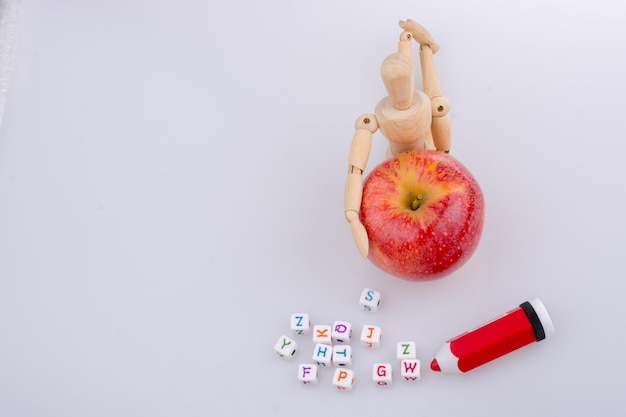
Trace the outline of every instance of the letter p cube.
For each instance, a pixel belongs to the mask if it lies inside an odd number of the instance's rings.
[[[333,378],[332,383],[338,390],[351,390],[354,384],[355,379],[354,377],[354,373],[351,369],[341,368],[336,368]]]

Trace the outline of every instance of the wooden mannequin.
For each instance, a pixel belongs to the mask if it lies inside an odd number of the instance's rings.
[[[426,29],[413,20],[400,21],[400,27],[405,30],[400,37],[397,53],[391,55],[384,60],[381,67],[381,75],[388,95],[377,104],[374,114],[363,114],[357,119],[349,157],[349,167],[344,199],[345,216],[350,225],[355,243],[361,255],[366,258],[369,250],[368,234],[359,218],[363,187],[363,175],[372,145],[372,136],[379,129],[389,141],[388,157],[406,151],[424,149],[434,149],[449,153],[451,137],[448,99],[442,95],[432,56],[440,49]],[[420,45],[420,59],[424,93],[414,89],[414,70],[412,55],[411,39],[415,39]]]

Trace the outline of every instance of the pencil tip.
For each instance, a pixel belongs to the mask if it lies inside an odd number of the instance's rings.
[[[441,372],[441,370],[438,363],[436,359],[433,359],[430,365],[430,367],[433,371],[440,372]]]

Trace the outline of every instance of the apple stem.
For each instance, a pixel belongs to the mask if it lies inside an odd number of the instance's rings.
[[[412,210],[417,210],[419,207],[421,203],[421,201],[423,197],[422,195],[419,195],[413,200],[412,205]]]

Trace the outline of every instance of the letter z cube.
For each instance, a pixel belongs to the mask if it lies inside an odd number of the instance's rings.
[[[290,327],[293,333],[297,335],[304,335],[309,333],[310,329],[310,319],[308,314],[304,313],[295,313],[291,314],[290,321]]]

